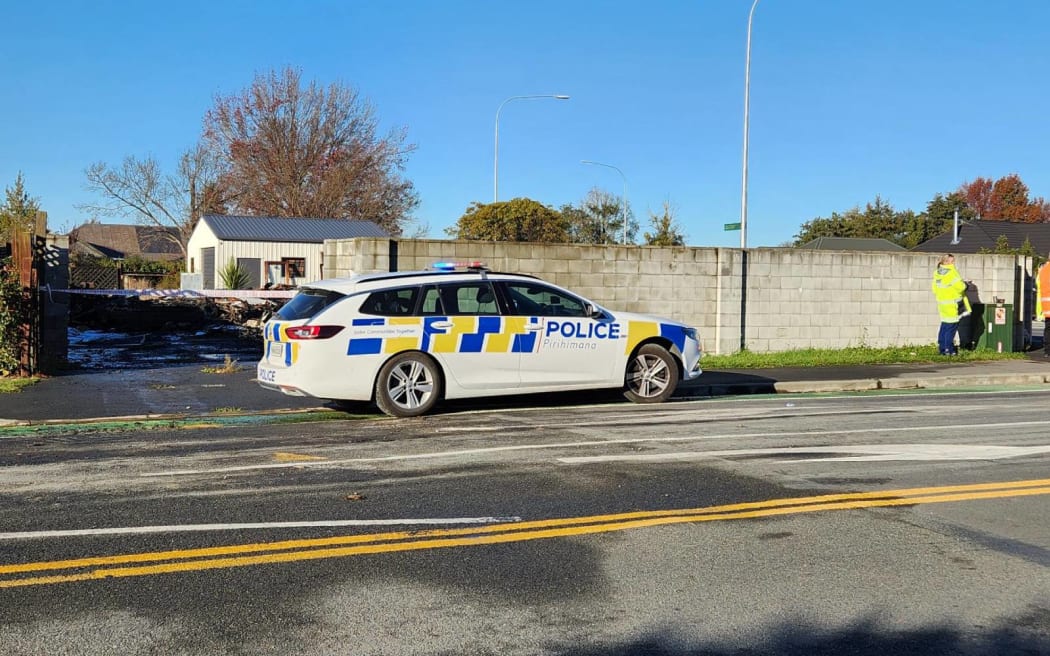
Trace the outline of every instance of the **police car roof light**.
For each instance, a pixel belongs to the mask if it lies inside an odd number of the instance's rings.
[[[485,264],[479,261],[472,261],[470,262],[438,262],[433,264],[432,268],[439,271],[453,271],[459,268],[465,268],[469,270],[482,270],[486,269]]]

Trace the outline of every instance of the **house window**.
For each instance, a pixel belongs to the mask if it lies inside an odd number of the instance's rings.
[[[265,263],[266,281],[269,285],[288,284],[295,284],[295,279],[305,277],[305,258],[283,258],[279,261],[268,261]]]
[[[282,264],[284,267],[286,277],[290,279],[304,277],[305,273],[305,258],[282,258]]]

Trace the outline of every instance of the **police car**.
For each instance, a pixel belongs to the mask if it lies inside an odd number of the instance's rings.
[[[338,400],[373,401],[384,413],[401,418],[424,415],[445,399],[604,388],[623,388],[626,398],[639,403],[662,402],[670,397],[680,380],[699,377],[702,351],[696,329],[662,318],[607,310],[566,290],[529,275],[492,272],[479,263],[438,263],[429,271],[381,273],[317,281],[305,286],[264,325],[264,354],[257,367],[257,380],[263,387],[292,395]]]

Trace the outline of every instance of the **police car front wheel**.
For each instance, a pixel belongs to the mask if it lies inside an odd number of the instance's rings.
[[[431,411],[440,399],[442,392],[442,382],[437,365],[432,358],[422,353],[401,353],[387,361],[380,371],[377,379],[375,393],[376,403],[381,411],[395,417],[416,417]]]
[[[625,396],[630,400],[637,403],[657,403],[666,401],[671,396],[678,384],[679,376],[677,364],[673,356],[664,348],[656,344],[648,344],[641,347],[629,361],[625,377]]]

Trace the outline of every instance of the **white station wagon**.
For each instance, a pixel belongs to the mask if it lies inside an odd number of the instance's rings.
[[[681,380],[699,377],[702,351],[696,330],[680,323],[646,315],[609,311],[566,290],[528,275],[491,272],[478,263],[466,265],[439,264],[429,271],[381,273],[317,281],[304,286],[264,327],[264,354],[257,368],[257,380],[261,386],[291,395],[338,400],[373,401],[383,412],[400,418],[426,414],[443,399],[621,387],[629,400],[642,403],[666,401]]]

